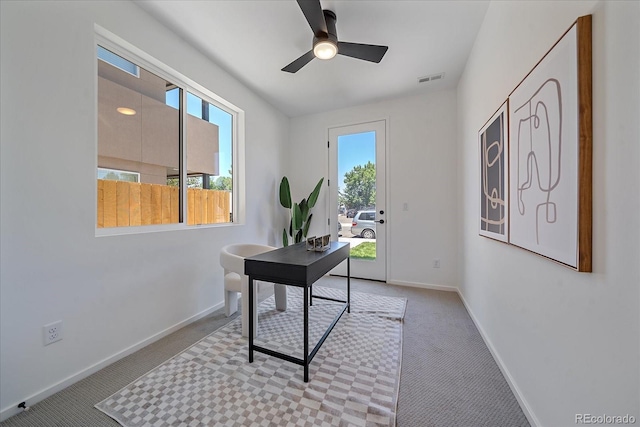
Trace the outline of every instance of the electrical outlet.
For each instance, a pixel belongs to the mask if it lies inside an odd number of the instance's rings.
[[[437,259],[437,258],[433,260],[433,268],[440,268],[440,259]]]
[[[47,325],[43,326],[43,342],[45,346],[61,340],[62,340],[62,321],[58,321]]]

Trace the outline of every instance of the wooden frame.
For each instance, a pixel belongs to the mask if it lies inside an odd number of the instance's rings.
[[[508,100],[500,107],[480,130],[478,138],[480,169],[480,198],[479,221],[479,235],[495,239],[504,242],[508,242],[509,221],[508,186],[508,130]]]
[[[578,18],[509,96],[509,186],[509,242],[582,272],[591,272],[592,236],[592,98],[591,15]]]

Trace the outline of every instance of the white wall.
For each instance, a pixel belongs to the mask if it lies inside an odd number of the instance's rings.
[[[394,99],[356,107],[300,117],[291,119],[290,143],[286,168],[294,194],[306,195],[321,176],[328,175],[328,128],[337,126],[356,124],[386,118],[388,127],[387,148],[387,200],[386,207],[388,258],[387,278],[389,282],[416,285],[456,287],[458,282],[457,214],[456,127],[456,91],[442,91],[434,93]],[[315,208],[310,234],[327,233],[327,192],[325,188]],[[434,257],[441,259],[441,269],[431,269],[431,261]],[[406,201],[409,207],[408,212],[401,209]]]
[[[639,74],[639,2],[492,2],[457,92],[447,91],[397,99],[320,114],[289,120],[129,2],[0,2],[0,7],[1,120],[0,173],[0,410],[5,418],[21,400],[41,398],[158,335],[221,304],[223,296],[218,256],[220,246],[237,240],[279,244],[282,209],[276,202],[276,187],[283,173],[290,177],[293,194],[305,194],[327,170],[327,128],[387,118],[389,129],[387,208],[390,282],[427,285],[459,286],[467,305],[534,423],[545,426],[574,425],[574,413],[633,414],[639,418],[639,304],[639,191],[628,191],[640,183]],[[95,238],[95,98],[93,32],[95,22],[246,110],[247,225]],[[513,88],[578,15],[594,13],[594,274],[579,274],[523,251],[477,235],[477,132]],[[43,348],[40,327],[56,320],[64,320],[64,340]],[[318,204],[311,233],[323,233],[327,210],[325,189]],[[440,257],[442,269],[429,268],[429,260]]]
[[[282,167],[283,145],[288,139],[289,120],[148,16],[132,2],[13,2],[1,1],[1,250],[0,297],[1,303],[0,408],[3,418],[13,413],[15,405],[26,399],[30,404],[90,372],[180,324],[223,304],[222,273],[218,263],[219,249],[227,243],[245,241],[276,244],[276,190]],[[95,78],[94,22],[112,32],[246,111],[246,225],[95,238],[96,87]],[[64,322],[64,340],[46,347],[42,343],[42,325],[59,320]]]
[[[542,426],[575,426],[575,413],[618,415],[631,414],[640,419],[639,366],[639,283],[639,172],[640,62],[640,2],[577,1],[555,2],[491,2],[458,89],[458,104],[462,229],[462,281],[460,289],[469,309],[521,399],[533,423]],[[593,13],[593,273],[578,273],[520,249],[478,236],[478,185],[477,132],[524,76],[578,17]]]

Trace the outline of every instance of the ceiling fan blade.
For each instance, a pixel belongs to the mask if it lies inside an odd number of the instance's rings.
[[[374,45],[344,42],[338,42],[338,54],[372,62],[378,63],[381,61],[388,49],[388,46]]]
[[[323,11],[319,0],[296,0],[309,24],[315,36],[323,34],[327,34],[327,27]]]
[[[315,56],[313,50],[311,50],[304,54],[283,68],[282,67],[282,71],[291,73],[295,73],[303,67],[312,60]]]

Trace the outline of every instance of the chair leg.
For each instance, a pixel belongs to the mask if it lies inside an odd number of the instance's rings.
[[[238,292],[230,290],[225,290],[225,312],[226,318],[237,312],[238,308]]]
[[[287,305],[287,294],[286,285],[280,284],[274,284],[274,293],[275,297],[276,309],[280,311],[286,311]]]

